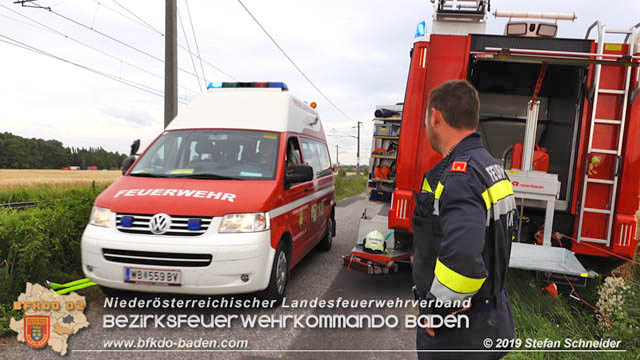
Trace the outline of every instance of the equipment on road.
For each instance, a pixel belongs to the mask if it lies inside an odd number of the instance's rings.
[[[46,286],[51,289],[55,290],[56,294],[66,294],[70,292],[79,290],[97,285],[94,281],[93,283],[89,278],[84,278],[82,279],[62,284],[51,282],[46,279]]]
[[[343,257],[343,265],[350,269],[354,269],[366,272],[370,275],[385,274],[398,271],[400,263],[409,263],[410,251],[395,249],[392,243],[394,232],[386,229],[386,217],[377,215],[372,218],[368,217],[365,209],[361,217],[358,233],[358,240],[356,244],[352,249],[351,254]],[[367,237],[374,237],[378,243],[382,237],[384,252],[374,252],[365,250],[365,244]],[[377,230],[380,229],[385,233]]]
[[[364,251],[375,253],[382,253],[382,254],[386,252],[386,243],[384,235],[380,231],[374,230],[366,235],[363,241],[363,245]]]
[[[391,204],[386,215],[360,219],[360,234],[376,230],[386,234],[393,230],[393,240],[387,244],[389,254],[403,253],[408,259],[412,246],[412,220],[417,193],[421,191],[423,175],[442,158],[431,147],[424,130],[428,93],[446,80],[466,79],[476,87],[480,96],[480,130],[485,146],[496,159],[502,160],[512,184],[520,213],[518,234],[513,240],[510,267],[584,279],[595,275],[583,266],[588,256],[611,267],[633,259],[638,247],[638,226],[635,214],[639,207],[640,169],[640,145],[636,138],[640,130],[640,101],[636,98],[640,91],[640,23],[628,29],[610,29],[596,20],[588,29],[584,39],[557,38],[558,20],[575,20],[575,14],[495,11],[495,17],[509,17],[503,36],[485,34],[490,1],[442,1],[434,1],[434,16],[430,33],[425,21],[419,24],[410,54],[411,62],[401,117],[395,121],[402,125],[393,159]],[[552,243],[553,232],[571,235]],[[589,39],[592,29],[597,29],[597,40]],[[611,42],[610,35],[623,35],[618,41]],[[538,19],[553,19],[553,24]],[[360,254],[356,245],[352,254]],[[385,148],[376,144],[371,148]],[[390,156],[373,154],[379,158]]]

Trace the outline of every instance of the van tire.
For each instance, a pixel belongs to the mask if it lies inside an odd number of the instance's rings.
[[[285,240],[281,240],[277,247],[272,266],[269,283],[266,289],[259,293],[259,296],[268,300],[275,301],[275,305],[276,307],[280,305],[285,295],[289,276],[289,270],[290,258],[288,245]]]
[[[325,252],[331,251],[330,250],[332,246],[332,240],[335,235],[334,233],[335,231],[335,223],[333,219],[334,218],[329,217],[328,222],[326,233],[326,234],[323,238],[318,244],[318,249]]]

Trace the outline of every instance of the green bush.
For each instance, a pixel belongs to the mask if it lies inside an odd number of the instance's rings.
[[[53,280],[57,282],[64,282],[82,277],[80,246],[81,235],[88,221],[93,202],[103,187],[79,187],[57,192],[46,192],[38,197],[21,198],[21,201],[40,200],[38,206],[20,211],[5,209],[0,209],[0,281],[3,285],[0,289],[0,336],[7,331],[11,304],[24,289],[26,282],[43,284],[45,280]],[[22,192],[16,191],[12,194],[35,194],[31,188]]]

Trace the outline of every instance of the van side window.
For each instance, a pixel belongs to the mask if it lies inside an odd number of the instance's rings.
[[[324,176],[328,175],[332,173],[329,156],[328,152],[327,145],[320,142],[316,143],[318,150],[318,152],[320,155],[321,174],[318,176]]]
[[[302,144],[302,148],[304,159],[306,165],[310,165],[313,169],[316,177],[321,169],[320,163],[320,159],[317,153],[317,148],[312,140],[302,138],[301,140]]]
[[[302,138],[302,143],[303,153],[305,161],[308,165],[312,166],[317,177],[327,176],[325,175],[331,174],[330,163],[328,155],[328,151],[325,144],[318,141]]]
[[[287,173],[292,172],[293,166],[302,164],[302,159],[300,152],[300,146],[296,137],[290,137],[287,144],[286,161],[286,169]]]

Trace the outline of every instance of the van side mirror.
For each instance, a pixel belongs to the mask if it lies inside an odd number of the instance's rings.
[[[140,139],[137,139],[132,143],[131,148],[130,155],[133,156],[137,154],[140,147]]]
[[[132,155],[124,159],[122,165],[122,174],[125,175],[126,173],[132,165],[136,160],[136,156]]]
[[[292,172],[285,175],[285,188],[289,188],[292,184],[310,181],[313,180],[314,175],[314,171],[312,167],[308,165],[294,165]]]
[[[338,170],[338,166],[337,164],[333,164],[332,168],[332,172],[335,173],[337,173],[339,169]]]

